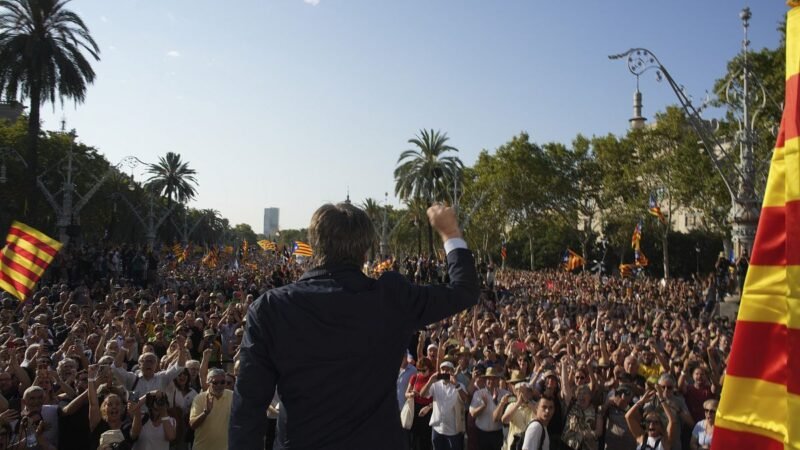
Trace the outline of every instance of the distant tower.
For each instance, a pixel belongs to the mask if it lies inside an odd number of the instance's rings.
[[[638,81],[638,75],[637,77],[637,87],[633,97],[633,117],[629,121],[631,129],[640,129],[645,126],[646,118],[642,116],[642,95],[639,90]]]
[[[272,208],[264,208],[264,226],[263,228],[265,236],[269,237],[275,234],[279,229],[279,208],[270,207]]]
[[[344,203],[349,204],[351,204],[349,188],[349,185],[347,188],[347,194],[346,199]]]

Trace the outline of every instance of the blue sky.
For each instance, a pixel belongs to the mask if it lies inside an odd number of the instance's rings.
[[[625,133],[636,82],[622,61],[609,61],[606,56],[634,47],[648,47],[698,102],[725,71],[725,63],[741,49],[742,31],[738,13],[748,2],[738,0],[604,1],[402,0],[238,0],[230,3],[205,0],[73,0],[69,6],[83,17],[102,50],[102,61],[95,64],[97,79],[82,105],[47,106],[42,113],[46,129],[57,129],[62,116],[83,142],[97,147],[114,163],[131,154],[149,163],[169,151],[179,152],[197,171],[200,185],[194,207],[217,209],[233,223],[249,223],[260,233],[264,206],[281,208],[281,228],[305,228],[316,206],[345,199],[347,188],[356,203],[369,196],[382,200],[387,190],[394,205],[392,173],[400,152],[410,147],[407,142],[421,127],[445,130],[465,163],[472,165],[481,149],[494,149],[524,129],[537,142],[570,142],[579,132],[587,136]],[[775,47],[780,39],[776,29],[787,9],[782,0],[751,2],[750,38],[753,48]],[[645,117],[676,101],[670,88],[650,74],[641,79]]]

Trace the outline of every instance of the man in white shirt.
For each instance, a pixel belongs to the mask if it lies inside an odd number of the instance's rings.
[[[178,340],[179,355],[177,363],[166,370],[162,371],[156,372],[159,362],[158,357],[152,353],[144,353],[139,358],[139,374],[127,371],[124,367],[120,367],[122,358],[118,358],[114,368],[115,375],[122,381],[122,383],[132,396],[129,398],[139,398],[149,392],[154,390],[165,391],[167,385],[175,379],[183,370],[187,359],[188,353],[184,346],[184,337],[179,333]]]
[[[486,381],[486,387],[475,392],[469,409],[470,415],[474,418],[478,432],[478,450],[500,450],[503,443],[503,435],[501,418],[503,414],[501,401],[504,396],[509,395],[509,392],[499,387],[500,379],[499,372],[495,367],[490,367],[484,376]]]
[[[434,450],[463,450],[465,425],[464,421],[463,406],[469,397],[465,387],[456,380],[455,373],[455,366],[449,361],[445,361],[440,364],[439,371],[433,375],[422,389],[420,395],[424,397],[432,397],[433,412],[431,416],[432,440]]]
[[[529,424],[526,430],[522,446],[523,450],[549,450],[550,446],[549,435],[546,428],[552,418],[555,411],[555,401],[552,397],[544,396],[537,402],[537,412],[536,419]]]

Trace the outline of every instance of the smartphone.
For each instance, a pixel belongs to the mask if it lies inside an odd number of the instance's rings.
[[[450,374],[445,373],[441,373],[437,375],[437,380],[449,380],[450,378]]]

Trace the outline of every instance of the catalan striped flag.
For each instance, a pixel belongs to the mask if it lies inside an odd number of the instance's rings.
[[[642,233],[642,221],[640,220],[637,224],[635,228],[632,236],[631,243],[632,248],[637,250],[640,248],[640,244]]]
[[[175,243],[172,247],[172,253],[176,259],[180,259],[183,253],[183,248],[179,243]]]
[[[247,240],[245,238],[242,243],[242,255],[243,259],[246,259],[248,255],[249,251],[249,244]]]
[[[648,212],[652,215],[657,217],[662,224],[666,224],[666,218],[662,212],[660,207],[657,202],[655,195],[651,193],[649,199],[649,203]]]
[[[503,261],[507,258],[507,249],[506,244],[507,243],[503,242],[501,248],[500,256]]]
[[[784,112],[773,155],[752,255],[742,297],[719,407],[716,416],[712,450],[780,450],[800,448],[800,124],[798,99],[800,94],[800,1],[788,13],[786,28],[786,91]]]
[[[292,255],[297,256],[301,256],[310,257],[313,255],[313,251],[310,245],[301,241],[295,241],[294,243]]]
[[[266,240],[260,240],[256,243],[265,251],[276,251],[277,249],[276,243],[271,241],[264,239]]]
[[[41,277],[60,249],[62,244],[31,227],[15,221],[12,224],[6,240],[6,245],[0,252],[0,288],[8,292],[23,301],[28,297]]]

